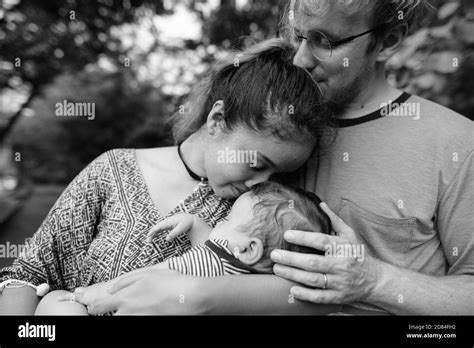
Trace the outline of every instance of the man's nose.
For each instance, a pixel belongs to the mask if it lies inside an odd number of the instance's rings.
[[[311,53],[307,44],[307,40],[303,39],[294,57],[293,62],[294,65],[305,68],[310,71],[314,69],[315,68],[317,63],[317,59]]]
[[[273,173],[269,171],[265,172],[264,172],[258,175],[253,176],[252,178],[244,182],[245,185],[250,188],[252,186],[262,182],[268,181],[271,176]]]

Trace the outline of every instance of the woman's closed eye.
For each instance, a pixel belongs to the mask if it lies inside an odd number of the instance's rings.
[[[292,39],[301,43],[303,39],[304,35],[299,31],[298,30],[294,30],[292,33]]]

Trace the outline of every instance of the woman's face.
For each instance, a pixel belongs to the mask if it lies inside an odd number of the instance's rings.
[[[275,173],[290,172],[296,170],[306,162],[310,156],[315,145],[314,140],[305,140],[309,137],[304,137],[290,141],[283,141],[275,137],[263,135],[245,127],[241,126],[227,133],[217,132],[210,136],[205,151],[204,160],[205,170],[209,183],[217,195],[228,199],[235,198],[247,191],[255,184],[266,181]]]

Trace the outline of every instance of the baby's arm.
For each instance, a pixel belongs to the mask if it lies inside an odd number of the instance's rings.
[[[175,214],[161,221],[151,229],[147,236],[147,241],[151,242],[155,234],[161,231],[167,230],[171,230],[167,237],[168,241],[184,233],[188,233],[188,238],[193,246],[204,243],[208,238],[212,228],[196,215],[188,214]]]
[[[51,292],[44,296],[36,308],[35,315],[88,315],[87,308],[82,304],[77,302],[71,301],[60,301],[58,297],[73,294],[69,292],[64,290],[57,290]]]

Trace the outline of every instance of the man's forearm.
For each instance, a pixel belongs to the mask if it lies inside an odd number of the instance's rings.
[[[373,292],[365,302],[379,306],[394,314],[403,315],[474,315],[474,299],[472,295],[474,292],[474,276],[466,275],[459,275],[436,277],[396,267],[382,262],[379,281]]]
[[[289,281],[274,275],[233,275],[214,278],[200,278],[198,288],[200,300],[200,305],[202,314],[222,315],[324,315],[339,311],[342,306],[336,305],[330,305],[316,304],[295,299],[291,296],[289,291],[296,283]]]

